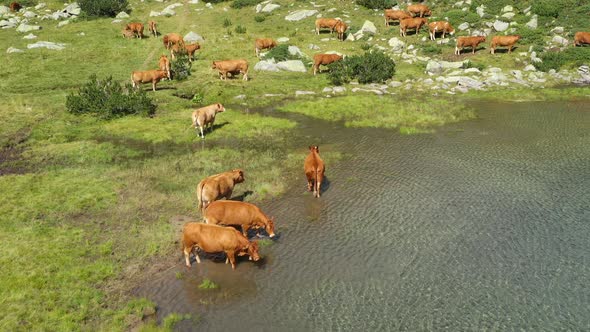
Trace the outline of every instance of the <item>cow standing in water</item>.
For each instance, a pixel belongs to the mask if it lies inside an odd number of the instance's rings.
[[[245,181],[244,172],[240,169],[234,169],[234,170],[210,176],[199,182],[197,189],[198,208],[204,215],[204,211],[210,203],[225,198],[229,200],[233,192],[235,185]]]
[[[252,204],[238,201],[223,200],[213,202],[205,209],[203,217],[206,223],[210,224],[234,226],[240,226],[242,229],[243,235],[247,237],[248,228],[264,228],[270,237],[274,237],[274,221],[261,211],[263,210]]]
[[[314,197],[320,197],[321,191],[321,184],[323,180],[325,171],[325,165],[319,154],[319,146],[309,146],[310,153],[306,158],[304,164],[304,171],[307,178],[307,185],[308,191],[313,191]]]

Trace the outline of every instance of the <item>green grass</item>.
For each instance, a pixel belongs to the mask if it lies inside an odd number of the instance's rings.
[[[200,289],[208,290],[212,289],[216,289],[220,287],[215,283],[209,279],[205,278],[202,282],[198,287]]]

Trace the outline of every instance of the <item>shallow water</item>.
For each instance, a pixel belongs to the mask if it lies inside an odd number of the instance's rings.
[[[262,209],[275,217],[280,237],[272,246],[262,248],[263,262],[240,261],[235,272],[221,261],[205,260],[187,272],[181,265],[180,254],[178,268],[154,277],[153,282],[138,289],[137,294],[152,299],[158,306],[160,318],[172,312],[197,314],[199,322],[185,321],[176,326],[180,330],[243,331],[394,330],[590,330],[590,103],[491,103],[478,105],[479,119],[443,127],[433,134],[405,136],[389,130],[344,128],[340,125],[289,115],[300,122],[301,146],[318,143],[321,152],[332,150],[346,153],[341,161],[327,167],[328,186],[321,199],[315,199],[306,191],[303,171],[285,196],[263,204]],[[202,291],[197,287],[205,277],[219,284],[219,290]],[[176,271],[184,272],[184,279],[175,278]]]

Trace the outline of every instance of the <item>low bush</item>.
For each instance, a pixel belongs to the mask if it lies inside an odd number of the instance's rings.
[[[355,79],[362,84],[383,82],[393,76],[395,72],[395,64],[393,60],[383,52],[378,51],[376,52],[368,52],[359,56],[351,56],[328,66],[330,70],[329,78],[333,85],[341,85]]]
[[[189,60],[188,55],[185,51],[177,54],[175,59],[171,61],[170,66],[171,75],[173,80],[181,81],[187,79],[191,74],[191,70],[192,64]]]
[[[392,8],[395,4],[396,6],[397,2],[393,0],[356,0],[357,4],[365,7],[369,9],[387,9]]]
[[[446,17],[450,23],[454,25],[458,25],[464,22],[468,23],[473,24],[481,22],[481,19],[477,13],[469,11],[463,11],[459,9],[453,9],[443,14],[442,17]]]
[[[16,1],[23,7],[30,7],[35,6],[39,3],[38,2],[37,0],[18,0],[20,1]],[[11,5],[9,4],[15,1],[13,0],[3,0],[5,1],[0,1],[0,4],[7,6]]]
[[[133,89],[131,85],[127,83],[124,87],[117,82],[113,81],[112,76],[102,80],[97,79],[97,75],[92,75],[87,83],[79,89],[77,94],[73,93],[66,97],[66,107],[69,112],[75,114],[90,114],[105,119],[110,119],[132,114],[147,116],[152,116],[156,110],[156,106],[142,89]]]
[[[239,34],[245,34],[247,30],[246,29],[246,28],[240,25],[237,25],[235,29],[235,32]]]
[[[231,8],[238,9],[250,6],[254,6],[258,4],[262,0],[234,0],[230,6]]]
[[[223,24],[223,26],[227,28],[228,27],[232,25],[232,23],[230,19],[229,18],[225,18]]]
[[[540,55],[542,62],[534,63],[534,65],[538,70],[546,72],[552,69],[558,70],[567,65],[574,66],[586,65],[590,64],[590,47],[570,47],[563,51],[551,52],[545,52]]]
[[[79,0],[78,3],[81,9],[85,16],[90,17],[112,17],[116,16],[119,12],[128,10],[128,0]]]
[[[266,16],[264,15],[255,15],[254,18],[255,21],[259,23],[264,22],[266,18]]]
[[[436,44],[428,44],[422,48],[422,52],[425,54],[430,55],[441,54],[442,52],[442,47]]]
[[[471,12],[475,12],[477,7],[483,4],[485,7],[485,13],[493,15],[499,14],[504,7],[508,5],[514,6],[519,4],[523,0],[473,0],[470,9]]]
[[[468,60],[464,62],[461,68],[464,69],[475,68],[481,71],[482,70],[486,67],[485,64],[481,63],[475,63],[470,60]]]
[[[543,29],[531,29],[525,26],[520,25],[517,29],[516,34],[521,36],[519,43],[529,45],[544,45],[544,39],[545,33]]]
[[[267,60],[275,58],[273,59],[278,62],[288,60],[297,60],[302,58],[299,55],[295,54],[291,54],[288,49],[288,45],[284,44],[282,44],[275,47],[265,54],[263,58]]]
[[[549,0],[538,0],[533,2],[531,10],[534,13],[540,16],[557,18],[558,17],[563,4],[557,1]]]

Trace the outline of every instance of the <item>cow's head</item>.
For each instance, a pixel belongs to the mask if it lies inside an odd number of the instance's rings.
[[[423,13],[425,14],[423,15],[427,16],[431,16],[432,14],[432,13],[430,9],[429,9]]]
[[[520,40],[522,37],[520,35],[516,35],[514,36],[516,40]]]
[[[258,252],[259,248],[258,242],[254,241],[253,241],[248,245],[247,249],[249,257],[249,260],[257,261],[261,258],[260,257]]]
[[[265,226],[265,230],[269,235],[271,238],[275,236],[274,229],[274,216],[273,218],[267,219],[267,222]]]
[[[216,104],[215,105],[215,112],[217,113],[224,112],[225,110],[225,109],[222,104],[218,103]]]
[[[217,61],[213,61],[212,64],[211,69],[216,69],[217,67]]]
[[[313,146],[309,146],[309,150],[312,152],[316,151],[314,152],[319,153],[319,147],[316,145],[311,145]]]
[[[240,169],[235,169],[233,170],[232,170],[234,177],[234,183],[241,183],[245,181],[244,174],[244,172]]]

